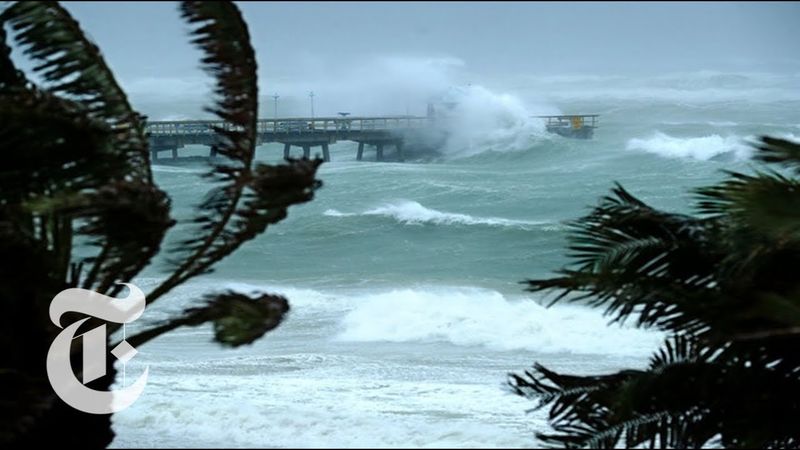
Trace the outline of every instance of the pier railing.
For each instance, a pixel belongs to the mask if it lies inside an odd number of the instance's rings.
[[[385,117],[333,117],[260,119],[257,124],[257,133],[273,133],[304,134],[317,131],[362,131],[419,128],[427,126],[429,122],[428,117],[408,116],[389,116]],[[232,129],[234,125],[222,121],[208,120],[192,120],[190,121],[155,121],[146,123],[146,131],[153,135],[166,135],[211,134],[215,126],[224,129]]]

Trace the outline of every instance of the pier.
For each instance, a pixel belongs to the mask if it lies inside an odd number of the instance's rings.
[[[293,147],[301,148],[304,157],[311,157],[311,148],[320,147],[324,161],[330,161],[329,145],[341,141],[352,141],[358,143],[357,160],[362,160],[366,148],[374,149],[377,161],[383,161],[386,151],[394,150],[395,159],[403,161],[403,143],[413,134],[419,134],[429,128],[433,123],[426,117],[406,116],[389,116],[387,117],[334,117],[266,119],[259,120],[257,124],[257,145],[273,142],[283,144],[285,158],[291,157]],[[148,122],[145,129],[149,136],[152,160],[157,160],[161,151],[170,151],[173,158],[178,158],[178,149],[188,145],[205,145],[211,147],[209,155],[213,157],[214,147],[217,137],[213,130],[214,126],[229,130],[230,124],[220,121],[190,120],[192,121],[168,121]]]
[[[257,145],[268,143],[283,144],[283,158],[291,158],[293,146],[302,150],[302,156],[310,158],[312,148],[320,148],[323,161],[330,161],[329,145],[340,141],[352,141],[358,144],[356,157],[359,161],[363,159],[365,150],[375,151],[375,161],[385,161],[387,151],[398,161],[404,161],[404,146],[406,142],[444,142],[446,133],[441,125],[447,118],[433,116],[407,116],[365,117],[272,118],[257,121]],[[185,121],[159,121],[147,122],[146,129],[149,139],[152,161],[158,160],[161,152],[170,152],[172,158],[178,158],[178,150],[188,145],[202,145],[210,147],[209,156],[213,158],[218,137],[214,131],[215,128],[230,129],[231,124],[213,120],[189,120]],[[558,116],[536,116],[545,120],[546,130],[569,138],[590,139],[597,127],[598,115],[562,115]]]

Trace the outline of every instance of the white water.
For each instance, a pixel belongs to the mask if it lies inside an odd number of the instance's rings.
[[[628,150],[638,150],[673,158],[688,158],[702,160],[707,160],[727,153],[738,159],[748,159],[752,150],[747,144],[748,140],[752,141],[753,137],[744,138],[734,135],[725,137],[715,134],[698,137],[675,137],[656,131],[650,138],[633,138],[628,141],[627,146]]]
[[[215,286],[245,292],[273,292],[292,298],[292,313],[282,326],[251,346],[220,351],[210,340],[211,327],[183,328],[144,347],[126,370],[129,375],[138,374],[146,363],[151,370],[146,393],[132,407],[114,416],[114,426],[121,434],[114,446],[176,446],[379,447],[532,447],[532,432],[545,426],[544,411],[526,414],[531,402],[508,393],[502,384],[505,374],[517,368],[521,361],[534,359],[565,368],[589,364],[598,369],[633,359],[643,360],[661,342],[661,334],[616,326],[609,328],[602,317],[578,306],[559,306],[547,310],[528,297],[509,299],[498,292],[482,288],[427,286],[372,292],[339,292],[235,282]],[[189,302],[215,284],[196,282],[180,289],[176,299]],[[165,317],[166,304],[158,304],[145,311],[150,320]],[[156,280],[139,280],[147,286]]]
[[[402,224],[418,225],[427,223],[441,225],[480,225],[514,227],[525,229],[533,226],[550,224],[549,222],[541,221],[522,221],[496,217],[479,217],[458,213],[441,211],[434,209],[428,208],[415,201],[407,200],[400,200],[358,213],[347,213],[332,209],[326,210],[324,214],[328,216],[337,217],[368,216],[379,216],[391,218]]]
[[[497,291],[474,288],[427,287],[414,289],[410,288],[370,294],[353,299],[354,308],[347,313],[341,323],[342,331],[338,336],[340,340],[362,342],[445,342],[461,346],[483,346],[490,350],[513,350],[522,349],[546,353],[606,354],[637,356],[648,356],[664,339],[659,333],[608,325],[608,320],[584,307],[564,305],[548,309],[529,299],[509,300]]]

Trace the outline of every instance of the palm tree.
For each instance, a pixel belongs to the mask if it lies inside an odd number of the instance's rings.
[[[54,2],[16,2],[0,10],[0,147],[3,159],[0,170],[0,297],[3,306],[0,371],[0,442],[18,444],[51,444],[105,447],[113,437],[109,415],[89,415],[71,408],[55,396],[45,374],[45,354],[58,329],[48,320],[48,305],[58,291],[75,286],[115,296],[161,251],[162,240],[175,221],[170,217],[170,199],[153,181],[143,117],[133,110],[98,49],[64,8]],[[182,2],[182,15],[192,28],[192,42],[204,52],[203,68],[215,78],[214,104],[207,109],[231,126],[216,130],[218,161],[206,175],[215,183],[191,221],[194,230],[190,238],[170,250],[172,273],[146,297],[149,305],[193,277],[209,272],[212,266],[286,216],[288,206],[309,201],[321,183],[315,177],[320,160],[298,160],[275,166],[254,163],[257,110],[256,63],[246,24],[233,2]],[[251,296],[225,291],[206,294],[205,303],[126,340],[136,346],[177,327],[213,322],[216,340],[227,347],[250,343],[278,325],[288,310],[287,299],[276,295]],[[37,65],[28,74],[13,64],[8,29],[18,48]],[[115,370],[109,361],[108,376],[87,385],[95,389],[109,390]],[[76,247],[96,249],[90,258],[79,256]],[[120,325],[109,323],[112,332]]]
[[[652,208],[617,185],[590,214],[572,223],[571,264],[560,270],[556,278],[526,281],[530,291],[556,290],[559,294],[554,300],[580,301],[601,309],[617,323],[630,319],[639,327],[663,330],[669,337],[644,370],[626,370],[598,376],[579,376],[557,373],[538,364],[521,374],[511,374],[509,384],[517,394],[538,399],[538,407],[550,406],[548,418],[554,431],[536,434],[546,444],[571,448],[624,446],[693,447],[716,444],[729,448],[800,447],[800,306],[800,144],[764,136],[756,144],[755,158],[769,165],[750,174],[730,172],[724,182],[697,190],[696,216],[669,213]]]

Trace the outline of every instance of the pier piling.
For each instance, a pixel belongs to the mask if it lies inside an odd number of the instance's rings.
[[[330,160],[329,147],[327,143],[323,143],[322,145],[323,159],[325,162],[329,162]]]
[[[384,144],[382,143],[378,143],[377,145],[376,156],[376,160],[379,161],[383,161],[384,153],[383,155]]]

